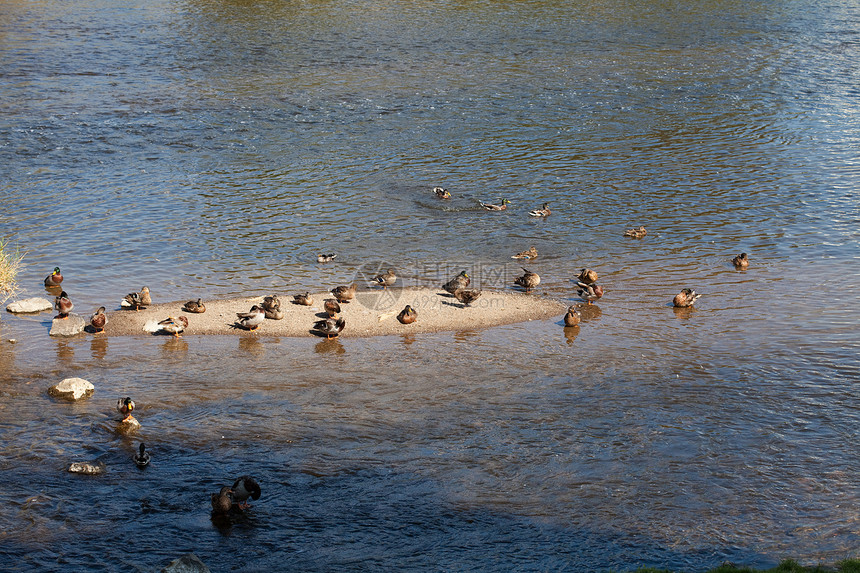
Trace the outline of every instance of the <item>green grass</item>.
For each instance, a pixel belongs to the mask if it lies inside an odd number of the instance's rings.
[[[830,566],[819,565],[813,566],[803,566],[792,560],[783,561],[780,565],[770,569],[757,569],[746,567],[739,567],[732,565],[724,565],[707,571],[707,573],[860,573],[860,559],[849,559]],[[644,568],[636,569],[636,573],[681,573],[663,569]]]
[[[19,251],[17,245],[13,250],[10,246],[10,240],[0,238],[0,304],[4,303],[10,298],[18,293],[18,285],[16,279],[21,261],[25,255]]]

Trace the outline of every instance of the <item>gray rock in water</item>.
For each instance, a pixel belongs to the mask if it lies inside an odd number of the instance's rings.
[[[81,316],[71,313],[66,319],[53,318],[52,325],[50,332],[50,336],[73,336],[83,332],[87,323]]]
[[[31,298],[15,301],[6,306],[6,310],[11,313],[34,313],[52,309],[54,304],[45,298],[37,297]]]
[[[162,573],[210,573],[210,569],[193,553],[189,553],[173,561],[164,568],[162,569]]]
[[[74,401],[91,396],[94,392],[94,386],[87,380],[80,378],[67,378],[56,384],[48,389],[48,393],[52,396]]]
[[[99,475],[105,471],[105,465],[101,462],[94,463],[84,462],[74,462],[68,468],[68,472],[89,475]]]

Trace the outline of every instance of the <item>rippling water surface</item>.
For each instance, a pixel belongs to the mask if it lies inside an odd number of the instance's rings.
[[[0,345],[0,549],[6,570],[156,569],[191,550],[215,570],[628,570],[644,565],[699,571],[726,561],[765,567],[789,556],[811,564],[858,556],[858,384],[860,124],[860,9],[855,2],[414,2],[219,1],[65,2],[6,2],[0,8],[0,232],[27,251],[20,277],[26,295],[44,295],[40,281],[58,264],[77,309],[86,314],[147,283],[158,302],[328,288],[382,265],[397,267],[406,285],[431,285],[466,267],[485,288],[507,288],[518,268],[509,256],[534,244],[542,255],[528,266],[543,277],[538,295],[571,299],[573,278],[584,265],[597,269],[608,293],[578,331],[562,329],[560,318],[484,330],[335,341],[249,337],[104,337],[48,338],[51,315],[2,317]],[[244,517],[227,524],[210,520],[208,495],[245,472],[260,479],[264,495]],[[78,405],[53,401],[45,388],[69,375],[93,381],[96,395]],[[143,427],[137,437],[114,433],[113,404],[124,394],[134,397]],[[694,312],[675,312],[667,302],[686,285],[704,293]],[[102,477],[74,476],[64,470],[75,460],[104,461],[108,472]],[[141,439],[155,458],[144,472],[129,462]],[[485,213],[477,203],[503,197],[513,202],[507,213]],[[735,272],[728,259],[743,250],[751,254],[750,270]],[[554,213],[544,221],[525,215],[545,201]],[[642,241],[622,238],[625,227],[646,225]],[[453,200],[439,202],[429,190],[439,184],[451,189]],[[340,253],[332,265],[317,265],[316,252]]]

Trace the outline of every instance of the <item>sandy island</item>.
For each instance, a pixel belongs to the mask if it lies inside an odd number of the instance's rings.
[[[511,292],[484,291],[481,297],[469,306],[464,306],[451,295],[440,289],[391,288],[356,292],[355,299],[341,306],[346,325],[340,337],[360,337],[395,334],[449,331],[483,328],[562,315],[568,306],[559,301],[534,295]],[[204,300],[206,311],[200,314],[184,312],[182,308],[186,301],[154,304],[143,310],[118,310],[110,312],[105,330],[108,335],[133,335],[148,334],[143,326],[149,321],[181,316],[187,317],[189,324],[184,334],[193,335],[223,335],[228,334],[278,336],[318,336],[310,331],[314,322],[326,316],[323,310],[324,299],[333,297],[329,292],[312,293],[313,303],[310,307],[292,304],[293,294],[270,293],[278,296],[284,316],[282,320],[267,320],[254,331],[248,331],[236,325],[236,312],[248,312],[253,304],[262,302],[263,296],[238,298],[223,300]],[[419,313],[416,322],[404,326],[397,319],[397,315],[408,303]]]

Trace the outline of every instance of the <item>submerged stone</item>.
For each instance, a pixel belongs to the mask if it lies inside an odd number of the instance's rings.
[[[74,401],[91,396],[94,392],[94,386],[87,380],[80,378],[67,378],[56,384],[48,389],[49,394],[56,397]]]
[[[189,553],[173,561],[164,568],[162,569],[162,573],[210,573],[210,569],[193,553]]]
[[[45,298],[37,297],[31,298],[15,301],[6,306],[6,310],[11,313],[34,313],[53,309],[53,304]]]
[[[87,323],[82,317],[76,314],[69,314],[68,318],[63,319],[59,318],[53,318],[52,325],[50,332],[50,336],[73,336],[79,334],[84,331]]]

